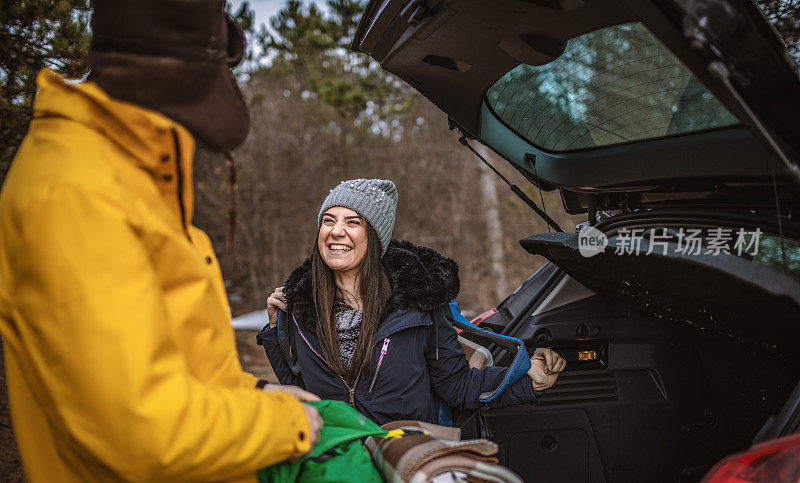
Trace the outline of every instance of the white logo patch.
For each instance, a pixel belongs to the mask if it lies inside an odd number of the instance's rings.
[[[608,245],[608,239],[603,232],[591,226],[587,225],[581,228],[578,239],[578,247],[582,256],[589,258],[601,252],[603,252]]]

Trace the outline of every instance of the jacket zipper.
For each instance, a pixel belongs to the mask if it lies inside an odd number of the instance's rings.
[[[348,391],[348,404],[352,407],[354,407],[355,401],[354,397],[354,393],[360,374],[360,369],[359,372],[353,383],[352,387],[349,386],[345,380],[341,375],[337,374],[337,376],[343,383],[345,387]],[[328,364],[324,357],[317,352],[310,343],[303,333],[298,324],[293,314],[292,316],[293,321],[300,335],[308,346],[316,356],[320,358],[326,365]]]
[[[383,344],[381,349],[379,358],[373,378],[369,387],[369,393],[372,393],[380,368],[385,356],[388,351],[388,347],[391,339],[387,337],[383,340]]]

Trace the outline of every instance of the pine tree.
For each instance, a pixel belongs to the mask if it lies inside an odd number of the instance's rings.
[[[89,0],[25,0],[2,2],[0,9],[0,96],[0,181],[4,175],[18,145],[25,133],[32,113],[32,102],[36,91],[35,78],[41,68],[47,67],[70,78],[79,78],[86,73],[87,66],[86,59],[90,41],[89,30]]]
[[[383,72],[377,64],[366,56],[351,52],[350,47],[365,4],[356,0],[327,0],[327,16],[313,3],[304,4],[302,0],[289,0],[286,5],[271,21],[272,33],[263,26],[259,36],[262,49],[272,57],[272,65],[265,69],[273,73],[285,74],[294,77],[297,89],[310,91],[314,100],[318,100],[334,109],[341,121],[350,121],[365,114],[371,104],[368,123],[392,116],[408,109],[413,98],[408,88],[402,85],[392,76]]]

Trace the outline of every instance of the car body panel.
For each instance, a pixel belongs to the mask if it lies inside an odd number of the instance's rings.
[[[613,146],[591,151],[568,153],[553,153],[540,150],[513,133],[500,122],[484,103],[481,113],[481,139],[505,159],[550,184],[579,191],[597,192],[605,190],[615,191],[625,189],[648,190],[662,183],[677,183],[688,178],[713,179],[715,184],[752,179],[765,180],[769,178],[770,170],[781,170],[778,159],[743,127],[712,131],[690,136],[678,136],[660,139],[634,145]],[[740,157],[758,161],[750,163],[734,163],[730,160]],[[534,153],[535,167],[531,161],[530,153]],[[703,163],[696,163],[697,158],[708,160]]]

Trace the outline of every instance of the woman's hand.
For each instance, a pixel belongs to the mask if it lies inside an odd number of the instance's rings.
[[[288,312],[286,301],[283,292],[283,287],[277,287],[272,294],[269,295],[267,299],[267,311],[270,327],[275,327],[277,324],[279,311]]]
[[[527,373],[533,383],[534,390],[541,391],[553,386],[559,374],[566,367],[566,362],[558,353],[546,348],[538,348],[531,359],[531,368]]]

